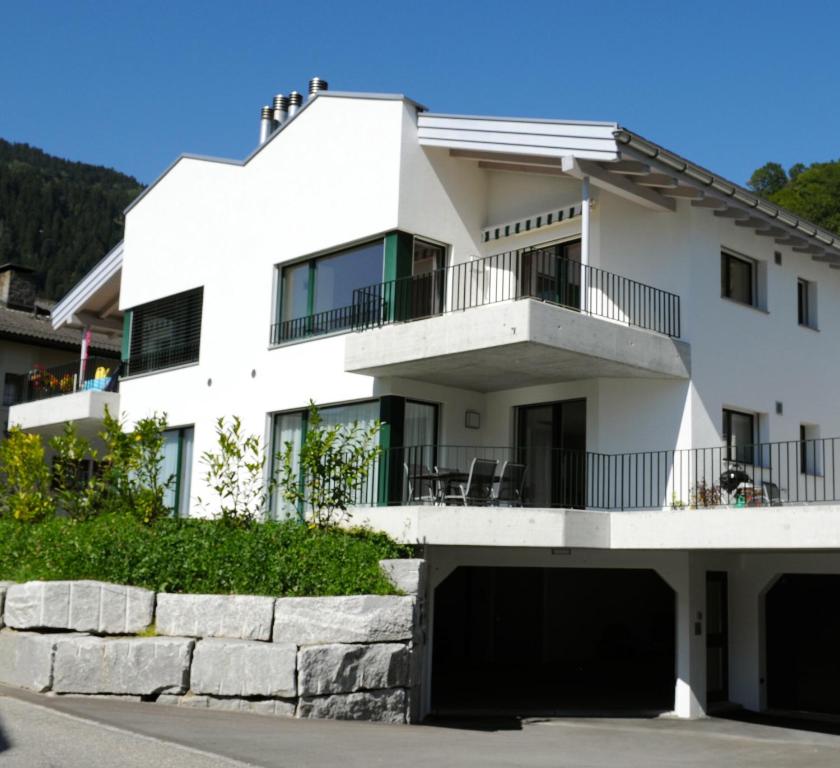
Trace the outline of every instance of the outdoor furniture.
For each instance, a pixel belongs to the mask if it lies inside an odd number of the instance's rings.
[[[770,506],[783,506],[780,489],[776,483],[766,482],[762,482],[762,488],[764,500],[765,503]]]
[[[434,504],[438,499],[438,494],[435,487],[435,483],[433,479],[435,475],[431,474],[429,469],[421,465],[412,465],[410,468],[408,464],[404,462],[404,472],[407,494],[407,501],[414,503],[427,503]]]
[[[455,488],[448,488],[444,498],[444,502],[459,502],[465,505],[485,505],[491,503],[493,498],[493,489],[498,460],[493,460],[473,458],[465,484],[461,482],[455,483]]]
[[[495,489],[493,500],[495,504],[505,506],[523,506],[524,489],[526,466],[522,464],[505,461],[502,466],[498,482]]]

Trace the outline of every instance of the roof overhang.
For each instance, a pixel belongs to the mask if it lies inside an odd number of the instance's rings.
[[[733,219],[738,226],[750,228],[784,246],[840,270],[840,236],[816,225],[728,180],[677,155],[612,122],[592,122],[467,116],[430,113],[418,113],[418,139],[421,146],[449,149],[450,156],[474,160],[484,169],[546,174],[589,179],[593,185],[657,211],[674,211],[680,199],[694,207],[711,209],[717,217]]]
[[[109,333],[122,332],[122,313],[119,309],[119,301],[123,255],[123,242],[120,242],[52,309],[51,318],[53,327],[58,328],[64,325],[79,327],[88,327],[95,331]]]

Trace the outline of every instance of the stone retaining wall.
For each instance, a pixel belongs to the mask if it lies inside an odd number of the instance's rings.
[[[422,637],[423,560],[382,561],[382,567],[404,596],[362,596],[299,598],[154,593],[143,589],[92,581],[30,582],[23,584],[0,583],[0,683],[61,695],[95,695],[179,705],[301,717],[373,720],[400,723],[416,720]]]

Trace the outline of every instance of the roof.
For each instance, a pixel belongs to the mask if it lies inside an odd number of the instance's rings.
[[[49,315],[31,311],[13,309],[0,304],[0,338],[42,346],[72,349],[79,349],[81,344],[80,330],[67,327],[54,329]],[[121,346],[120,340],[100,333],[93,333],[91,343],[91,350],[106,353],[119,353]]]

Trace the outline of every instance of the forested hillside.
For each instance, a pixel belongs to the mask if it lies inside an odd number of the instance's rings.
[[[142,189],[142,185],[135,179],[111,169],[57,158],[27,144],[11,143],[0,139],[0,264],[13,261],[36,269],[42,286],[41,296],[59,299],[123,236],[123,209]]]
[[[840,233],[840,160],[806,165],[800,163],[793,166],[787,171],[778,163],[770,162],[755,171],[747,184],[759,194],[812,222],[828,229],[836,233]]]

